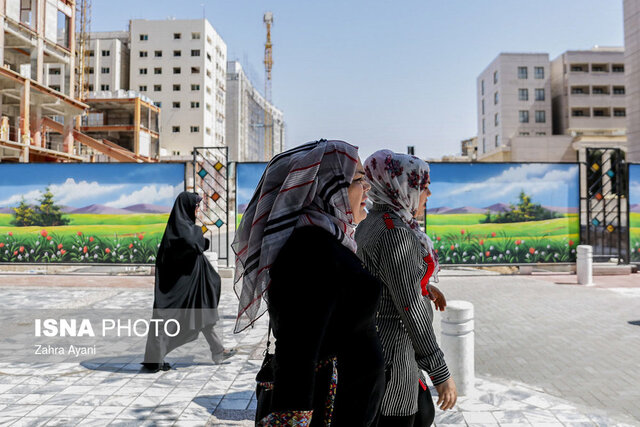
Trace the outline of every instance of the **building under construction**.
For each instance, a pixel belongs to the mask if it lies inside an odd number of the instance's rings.
[[[88,84],[83,78],[78,88],[78,76],[86,72],[90,62],[78,72],[76,65],[76,0],[0,0],[0,59],[3,65],[0,69],[0,161],[9,162],[128,161],[134,162],[151,161],[157,154],[157,122],[158,108],[137,96],[114,97],[93,101],[86,98]],[[84,57],[88,55],[86,32],[79,32],[83,49],[80,63],[85,64]],[[87,15],[87,0],[80,4],[81,17]],[[86,116],[88,110],[93,116]]]

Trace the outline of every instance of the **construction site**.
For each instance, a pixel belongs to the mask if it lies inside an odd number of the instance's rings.
[[[3,65],[0,69],[0,162],[156,162],[159,155],[159,124],[160,108],[142,95],[129,91],[110,91],[107,96],[91,97],[95,93],[88,79],[97,61],[90,39],[91,6],[89,0],[0,0],[0,60]]]

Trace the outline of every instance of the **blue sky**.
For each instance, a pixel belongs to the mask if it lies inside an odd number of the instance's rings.
[[[251,199],[254,193],[267,164],[265,163],[241,163],[237,165],[236,173],[237,179],[237,190],[236,205],[247,204]]]
[[[629,172],[629,192],[630,190],[629,198],[630,204],[640,204],[640,164],[634,164],[630,165]]]
[[[130,164],[122,163],[100,164],[44,164],[33,163],[29,164],[0,164],[0,207],[16,206],[24,195],[26,202],[33,203],[40,197],[45,187],[49,186],[58,204],[76,207],[82,207],[93,204],[100,204],[120,208],[141,203],[165,206],[172,206],[175,198],[184,188],[184,164]]]
[[[93,0],[92,31],[125,30],[129,19],[197,18],[206,16],[228,44],[228,58],[248,63],[257,86],[262,89],[262,64],[265,34],[262,16],[266,10],[274,11],[273,46],[273,100],[284,111],[287,124],[287,146],[291,147],[320,138],[343,139],[361,147],[362,159],[381,147],[404,152],[407,145],[415,145],[418,157],[429,158],[460,152],[459,141],[477,134],[475,87],[476,76],[501,52],[546,52],[553,59],[565,50],[623,45],[622,0],[540,0],[533,2],[506,0],[417,0],[392,2],[387,0],[327,0],[320,2],[305,0],[216,0],[184,0],[179,2],[164,0]]]

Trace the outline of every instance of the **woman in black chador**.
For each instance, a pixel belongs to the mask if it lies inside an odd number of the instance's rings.
[[[172,210],[157,254],[156,264],[153,318],[160,321],[157,335],[152,322],[148,335],[143,366],[151,371],[168,370],[170,366],[164,362],[164,357],[174,349],[197,338],[201,330],[209,344],[214,362],[218,363],[234,354],[233,350],[225,351],[221,341],[213,329],[218,319],[217,309],[220,297],[221,285],[220,277],[203,253],[209,246],[209,241],[204,238],[201,227],[195,224],[198,205],[203,198],[194,193],[183,192],[178,195]],[[175,322],[168,322],[168,334],[165,334],[164,323],[171,319],[177,320],[181,330],[176,334]]]

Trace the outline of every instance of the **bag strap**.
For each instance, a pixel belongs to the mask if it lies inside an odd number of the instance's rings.
[[[271,343],[270,339],[271,333],[271,326],[269,321],[267,340],[265,354],[269,354],[269,350]]]

